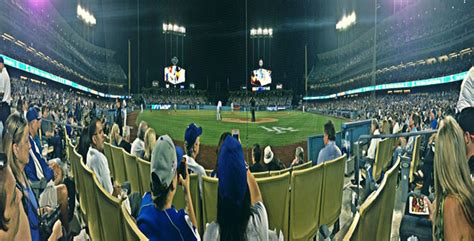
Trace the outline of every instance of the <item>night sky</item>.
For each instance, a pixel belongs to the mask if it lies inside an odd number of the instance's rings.
[[[227,89],[236,90],[247,82],[251,70],[256,68],[259,57],[264,59],[264,67],[272,70],[273,83],[283,83],[285,89],[292,89],[297,93],[302,93],[304,89],[304,47],[308,45],[308,73],[317,61],[317,54],[337,47],[335,24],[342,13],[342,9],[363,8],[362,4],[370,5],[373,1],[363,0],[354,5],[353,1],[343,0],[338,1],[324,0],[268,0],[248,1],[248,32],[253,27],[272,27],[274,31],[273,39],[265,41],[265,56],[263,56],[263,40],[260,40],[260,54],[257,54],[257,41],[248,38],[248,66],[246,70],[245,25],[245,1],[241,0],[140,0],[140,87],[150,87],[153,80],[160,80],[160,85],[164,85],[163,80],[163,66],[170,65],[169,38],[167,43],[168,56],[165,56],[165,39],[161,29],[164,21],[186,26],[187,32],[184,42],[184,64],[181,59],[179,65],[186,69],[186,81],[195,83],[197,89],[207,89],[212,94],[227,93]],[[86,6],[96,15],[97,25],[92,29],[93,35],[92,41],[99,45],[116,51],[116,60],[128,75],[128,38],[132,44],[132,93],[138,89],[137,76],[137,2],[132,0],[84,0],[80,3]],[[79,30],[83,29],[75,14],[76,1],[65,1],[55,0],[54,4],[72,26]],[[181,48],[177,57],[181,58]],[[366,15],[371,15],[368,9]]]

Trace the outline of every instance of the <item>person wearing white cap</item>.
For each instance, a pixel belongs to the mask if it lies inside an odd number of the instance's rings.
[[[150,163],[151,167],[150,180],[151,192],[146,192],[142,200],[141,209],[137,220],[137,224],[139,228],[150,241],[163,240],[201,240],[197,228],[197,223],[193,207],[191,194],[189,187],[189,178],[183,176],[177,171],[180,165],[184,165],[184,173],[188,173],[186,161],[183,158],[183,150],[175,146],[169,135],[165,135],[159,137],[153,149]],[[172,205],[173,199],[177,191],[179,191],[178,184],[183,186],[186,199],[186,209],[176,210]]]
[[[285,167],[279,160],[275,158],[274,154],[272,151],[270,146],[266,146],[264,150],[264,163],[266,164],[267,168],[268,171],[272,171],[284,169]]]

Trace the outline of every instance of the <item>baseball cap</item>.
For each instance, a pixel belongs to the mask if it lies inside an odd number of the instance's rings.
[[[4,63],[4,61],[3,57],[0,56],[0,63]]]
[[[38,112],[35,107],[30,107],[28,111],[27,112],[26,117],[28,122],[30,122],[34,120],[41,120],[41,118]]]
[[[192,123],[187,127],[187,128],[185,132],[185,140],[188,144],[189,145],[193,145],[198,137],[202,134],[202,127],[198,127],[196,124]]]
[[[242,147],[239,141],[231,136],[227,136],[224,141],[221,147],[218,158],[218,171],[219,175],[218,184],[218,196],[228,202],[232,203],[238,207],[242,206],[246,192],[248,191],[247,176],[247,171],[244,159]]]
[[[181,147],[177,146],[176,145],[175,151],[176,149],[177,163],[177,168],[180,168],[184,154],[184,151]]]
[[[272,151],[270,146],[266,146],[268,147],[265,147],[264,152],[264,163],[266,164],[270,163],[273,159],[274,155]]]
[[[468,132],[472,135],[474,134],[474,107],[466,107],[468,108],[464,108],[459,114],[457,118],[457,120],[459,124],[463,131]]]
[[[153,173],[158,177],[161,184],[164,188],[168,188],[171,183],[176,172],[177,166],[177,152],[174,144],[172,140],[168,135],[164,135],[159,137],[153,149],[150,161],[151,178],[152,182],[152,186],[159,185],[153,179]]]

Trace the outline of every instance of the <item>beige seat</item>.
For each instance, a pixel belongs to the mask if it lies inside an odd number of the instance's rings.
[[[98,180],[94,176],[94,184],[95,192],[97,199],[99,209],[98,210],[100,214],[100,226],[102,227],[103,239],[106,240],[118,240],[116,241],[124,240],[124,234],[121,211],[121,200],[113,196],[104,189]]]
[[[202,179],[202,200],[203,228],[207,224],[217,220],[217,210],[218,188],[218,179],[216,178],[207,177],[203,176]]]
[[[87,190],[85,190],[84,179],[83,181],[84,175],[84,174],[81,169],[80,171],[82,161],[82,157],[75,151],[71,144],[69,144],[68,147],[70,153],[70,157],[71,167],[73,171],[75,180],[76,190],[79,195],[79,198],[80,208],[83,218],[86,218],[87,214],[87,195]]]
[[[254,177],[255,178],[260,178],[269,177],[270,175],[271,174],[267,171],[263,172],[254,172],[252,173]]]
[[[110,143],[106,142],[104,142],[104,155],[106,156],[109,167],[110,173],[112,177],[115,177],[115,169],[113,164],[114,164],[113,158],[111,150],[111,146]]]
[[[291,170],[291,168],[285,168],[285,169],[274,171],[270,171],[269,174],[270,176],[274,176],[283,174],[288,172],[288,174]]]
[[[288,241],[289,210],[290,192],[289,194],[290,173],[286,171],[286,173],[276,176],[256,179],[263,199],[263,202],[267,211],[268,218],[269,224],[269,228],[272,230],[276,229],[278,233],[281,230],[284,236]]]
[[[421,138],[421,136],[416,136],[414,142],[413,150],[410,164],[409,181],[411,184],[414,180],[414,173],[417,171],[419,163],[420,157]]]
[[[382,192],[381,196],[383,205],[382,204],[379,221],[379,226],[377,236],[377,240],[390,240],[391,236],[392,220],[395,203],[397,184],[399,171],[400,157],[396,162],[392,167],[392,168],[387,171],[384,179],[386,179],[385,188]]]
[[[99,210],[95,188],[94,179],[95,175],[81,160],[80,164],[80,168],[78,168],[78,175],[82,176],[82,178],[84,185],[84,192],[82,192],[86,199],[86,202],[81,204],[82,205],[86,204],[87,221],[87,225],[89,228],[89,234],[90,238],[94,241],[98,241],[105,240],[102,235],[102,230]]]
[[[137,157],[131,154],[124,150],[123,149],[124,162],[127,175],[127,179],[130,183],[132,191],[133,192],[141,192],[141,188],[138,170]]]
[[[303,240],[307,241],[315,236],[319,228],[320,221],[319,223],[321,203],[322,187],[324,172],[324,166],[322,164],[305,169],[293,171],[291,175],[291,180],[290,184],[291,190],[290,195],[290,199],[289,240]]]
[[[307,162],[297,166],[292,167],[292,170],[300,170],[311,167],[312,166],[312,162],[310,161]]]
[[[344,174],[346,162],[347,161],[346,154],[336,159],[330,161],[324,162],[324,177],[322,191],[320,220],[320,225],[332,226],[338,219],[342,209],[342,202],[344,182]]]
[[[358,231],[360,216],[359,212],[356,212],[348,231],[345,235],[343,239],[343,241],[353,241],[357,240],[356,234],[357,236]]]
[[[124,235],[124,240],[131,241],[148,241],[148,239],[139,229],[134,219],[128,212],[124,204],[122,204],[121,207],[121,215],[122,213],[124,227],[123,228],[125,232]]]
[[[150,179],[151,173],[150,166],[150,162],[149,162],[137,157],[138,171],[139,174],[142,191],[142,195],[146,192],[150,192],[151,188],[150,187]]]
[[[199,189],[199,178],[197,174],[194,173],[189,175],[190,181],[190,190],[192,199],[193,207],[196,216],[198,227],[197,227],[201,234],[202,221],[201,220],[202,215],[201,214],[201,205]],[[175,194],[173,201],[173,205],[177,210],[186,208],[186,204],[184,192],[182,188],[182,186],[178,186],[178,189]]]
[[[124,158],[123,152],[124,152],[123,148],[116,147],[114,146],[110,146],[112,155],[114,170],[115,168],[115,174],[114,178],[116,182],[120,185],[127,181],[127,175],[125,167]]]

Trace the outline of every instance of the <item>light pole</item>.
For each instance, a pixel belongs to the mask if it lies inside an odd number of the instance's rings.
[[[186,36],[186,28],[183,26],[177,24],[167,23],[163,23],[163,27],[162,27],[165,40],[165,63],[167,58],[168,53],[167,48],[167,44],[166,40],[168,35],[170,36],[170,57],[174,55],[174,56],[178,56],[180,52],[181,54],[181,61],[184,65],[184,39]],[[173,52],[173,36],[177,37],[176,38],[176,50],[174,54]],[[179,51],[179,40],[181,37],[181,51]]]

